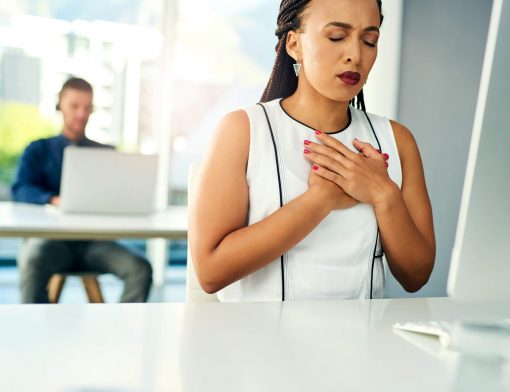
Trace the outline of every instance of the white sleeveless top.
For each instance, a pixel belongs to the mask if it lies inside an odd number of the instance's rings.
[[[372,205],[359,204],[351,208],[332,211],[308,236],[282,256],[257,271],[219,291],[218,295],[219,301],[270,301],[293,300],[358,299],[381,298],[383,294],[385,262],[383,258],[376,219]],[[286,113],[281,104],[281,98],[264,104],[271,126],[270,130],[263,108],[259,105],[246,108],[250,126],[250,143],[247,170],[247,180],[249,188],[249,225],[262,220],[280,208],[280,188],[283,206],[308,190],[308,179],[312,164],[303,157],[304,139],[315,141],[315,130],[299,122]],[[392,127],[388,119],[364,112],[350,107],[350,123],[345,129],[331,135],[340,141],[353,151],[358,152],[351,143],[355,137],[390,155],[388,172],[391,179],[400,187],[402,182],[401,165]]]

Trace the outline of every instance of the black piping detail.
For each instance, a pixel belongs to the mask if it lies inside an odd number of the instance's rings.
[[[378,240],[379,242],[379,228],[378,226],[375,244],[371,266],[370,287],[370,299],[373,299],[373,281],[375,261],[378,258],[382,258],[384,254],[384,250],[382,248],[382,252],[380,255],[376,255]],[[382,151],[379,139],[378,138],[372,123],[367,113],[363,112],[369,124],[378,146],[379,151]]]
[[[316,130],[308,125],[296,119],[287,112],[284,108],[282,103],[284,99],[279,100],[279,104],[283,112],[290,118],[294,121],[314,131]],[[331,135],[337,134],[342,132],[348,128],[350,127],[352,120],[352,116],[350,107],[348,105],[348,122],[346,126],[340,130],[335,132],[325,132],[326,134]]]
[[[280,207],[283,207],[283,196],[281,179],[279,162],[278,157],[278,152],[274,135],[272,127],[269,118],[268,114],[265,107],[262,103],[258,103],[262,108],[264,112],[268,125],[273,145],[275,156],[276,167],[278,180],[279,192],[279,197]],[[282,301],[285,301],[285,282],[284,259],[284,255],[280,255],[281,269],[282,291]]]
[[[363,112],[365,115],[367,119],[371,129],[373,133],[375,138],[378,145],[379,151],[383,151],[381,150],[381,146],[378,138],[371,121],[367,113],[365,112]]]
[[[377,232],[375,244],[374,248],[372,261],[371,266],[370,286],[370,299],[373,299],[373,279],[375,262],[376,258],[379,258],[376,255],[378,241],[379,239],[379,229]],[[382,257],[382,256],[383,255],[379,256]]]

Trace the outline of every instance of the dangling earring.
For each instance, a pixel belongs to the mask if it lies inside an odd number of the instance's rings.
[[[296,75],[296,77],[299,77],[300,70],[302,65],[300,61],[298,59],[297,62],[293,64],[294,71]]]

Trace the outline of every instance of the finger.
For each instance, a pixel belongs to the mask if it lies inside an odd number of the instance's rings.
[[[305,148],[304,153],[306,159],[310,160],[313,164],[317,164],[327,169],[340,175],[345,171],[345,167],[340,163],[336,160],[326,156],[319,154],[313,152]]]
[[[325,145],[337,151],[349,159],[353,159],[357,154],[351,150],[341,142],[329,135],[320,131],[316,131],[316,138],[320,141]]]
[[[315,163],[312,167],[313,172],[320,176],[321,177],[330,181],[342,187],[345,182],[344,178],[340,175],[337,173],[331,171]]]
[[[359,151],[367,158],[371,158],[380,160],[384,160],[384,156],[370,144],[368,143],[362,142],[357,139],[354,139],[353,142],[354,147]]]
[[[314,143],[308,140],[304,141],[305,150],[328,157],[333,160],[337,161],[345,166],[348,164],[347,158],[338,151],[323,144]]]

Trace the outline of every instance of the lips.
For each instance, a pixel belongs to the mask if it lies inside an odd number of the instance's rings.
[[[358,84],[360,80],[361,76],[360,73],[356,72],[347,71],[339,75],[340,80],[346,84],[353,86]]]

